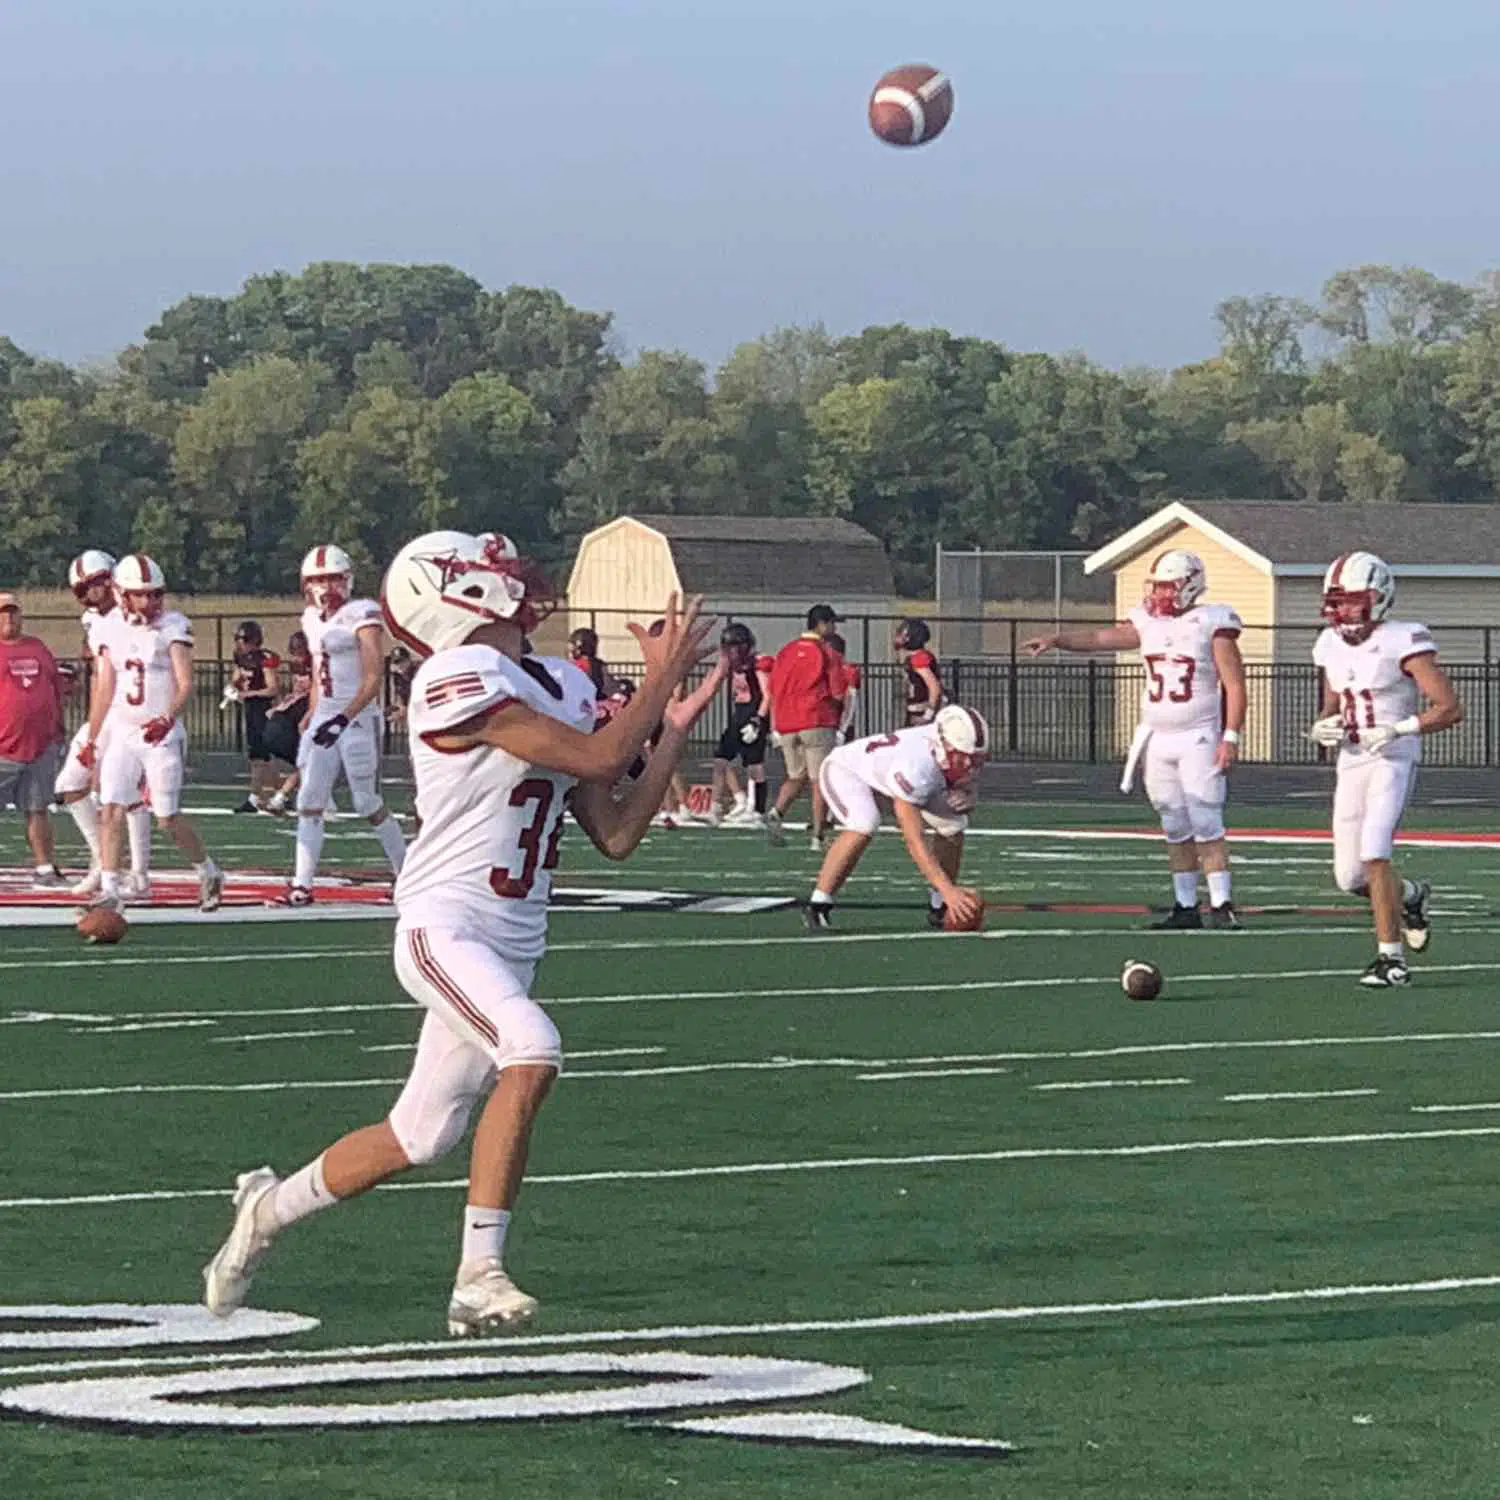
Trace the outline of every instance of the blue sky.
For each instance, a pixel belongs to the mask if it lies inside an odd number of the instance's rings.
[[[1270,290],[1312,295],[1330,271],[1368,261],[1415,263],[1462,280],[1500,262],[1500,195],[1495,191],[1500,9],[1492,0],[1237,0],[1050,0],[1023,6],[996,0],[762,0],[745,7],[700,0],[2,0],[0,25],[0,330],[30,349],[74,360],[109,355],[183,294],[232,292],[248,274],[325,259],[453,262],[489,285],[549,284],[580,305],[614,310],[622,348],[679,347],[715,363],[738,342],[780,324],[821,320],[837,333],[875,322],[937,323],[1024,349],[1080,349],[1109,364],[1185,362],[1213,349],[1212,306],[1224,295]],[[866,95],[880,71],[905,61],[932,61],[954,77],[958,110],[942,141],[905,153],[878,144],[862,122]]]

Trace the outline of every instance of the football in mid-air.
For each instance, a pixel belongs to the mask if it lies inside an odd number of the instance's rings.
[[[1150,962],[1138,960],[1128,960],[1124,967],[1121,980],[1122,987],[1127,996],[1133,1000],[1144,1001],[1154,1000],[1161,992],[1164,980],[1161,970]]]
[[[121,941],[127,931],[127,922],[119,912],[107,906],[91,908],[78,919],[77,928],[80,935],[91,944],[113,945]]]
[[[953,108],[953,90],[947,75],[928,65],[907,65],[890,70],[877,83],[869,101],[869,123],[874,134],[890,145],[901,147],[919,146],[936,139],[948,124]]]
[[[971,932],[983,929],[985,918],[985,906],[981,900],[974,917],[966,921],[960,919],[951,908],[945,909],[943,920],[944,930],[951,932]]]

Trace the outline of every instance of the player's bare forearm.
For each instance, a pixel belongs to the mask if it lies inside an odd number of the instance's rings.
[[[1247,712],[1247,692],[1243,660],[1236,639],[1221,634],[1213,640],[1213,655],[1225,695],[1225,729],[1239,735],[1243,731]]]
[[[368,625],[357,632],[362,674],[360,690],[343,711],[345,718],[351,722],[380,696],[383,679],[383,633],[378,625]]]
[[[896,819],[902,833],[908,853],[924,880],[946,900],[956,888],[930,849],[925,836],[925,829],[919,809],[912,804],[897,800],[893,804]]]
[[[623,861],[640,846],[675,774],[685,739],[667,730],[650,757],[642,776],[617,798],[609,785],[601,782],[582,782],[574,789],[572,806],[573,814],[598,851],[611,861]]]
[[[171,719],[177,719],[191,696],[193,687],[193,659],[191,649],[181,642],[174,642],[169,648],[174,680],[174,693],[169,712]]]
[[[927,687],[928,693],[927,705],[929,710],[935,713],[944,703],[945,697],[942,685],[935,672],[928,668],[920,668],[918,675]]]
[[[1121,651],[1138,649],[1140,644],[1139,633],[1133,625],[1126,623],[1113,626],[1088,628],[1069,628],[1025,641],[1021,647],[1027,654],[1035,656],[1052,649],[1070,652]]]
[[[1328,681],[1326,674],[1320,671],[1321,697],[1321,704],[1318,716],[1322,720],[1340,713],[1341,703],[1339,695],[1332,687]]]
[[[89,713],[89,738],[91,742],[97,741],[114,694],[115,684],[115,672],[112,659],[107,653],[102,652],[96,657]]]
[[[1463,706],[1452,683],[1432,655],[1424,655],[1411,660],[1408,671],[1419,690],[1428,701],[1428,706],[1418,716],[1419,732],[1423,734],[1439,733],[1462,722],[1464,715]]]

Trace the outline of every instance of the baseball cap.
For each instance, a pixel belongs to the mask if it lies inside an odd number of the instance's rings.
[[[0,591],[0,610],[13,609],[19,611],[21,606],[18,596],[10,592]]]
[[[843,618],[829,604],[824,603],[813,606],[807,613],[807,626],[811,628],[821,624],[842,622]]]

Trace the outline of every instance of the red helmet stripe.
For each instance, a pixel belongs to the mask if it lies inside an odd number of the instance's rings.
[[[984,722],[973,708],[966,707],[965,712],[967,713],[976,738],[976,749],[981,750],[985,748],[986,735]]]
[[[319,546],[316,553],[315,562],[315,569],[320,572],[326,567],[326,556],[327,548],[324,546]]]
[[[1342,587],[1342,575],[1343,569],[1348,560],[1350,554],[1344,554],[1337,558],[1333,564],[1330,588],[1336,590]]]

